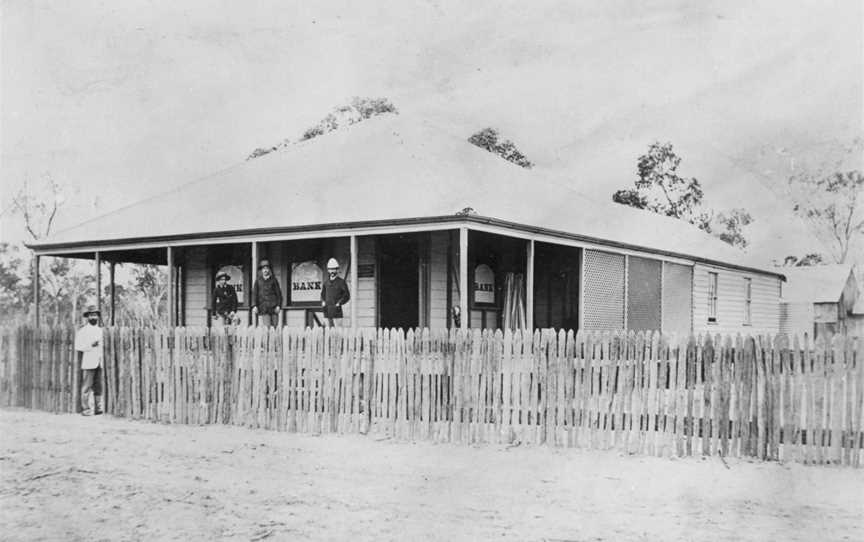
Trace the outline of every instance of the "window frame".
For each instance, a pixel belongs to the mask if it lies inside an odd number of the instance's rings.
[[[752,277],[744,277],[744,318],[743,325],[750,326],[752,325]]]
[[[717,316],[719,300],[718,290],[719,288],[719,273],[710,271],[708,273],[708,312],[707,321],[710,323],[717,323],[718,319]]]

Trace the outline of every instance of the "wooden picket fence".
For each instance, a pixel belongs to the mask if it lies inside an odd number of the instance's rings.
[[[113,328],[105,330],[105,377],[108,412],[116,416],[183,424],[231,424],[294,432],[345,432],[459,443],[518,443],[600,449],[661,456],[721,456],[860,466],[864,457],[864,340],[839,336],[812,345],[794,338],[691,337],[682,341],[655,333],[556,333],[550,330],[528,332],[363,329],[349,330],[240,328],[220,331],[197,328],[166,330]],[[57,412],[76,412],[78,381],[71,329],[0,328],[0,405],[15,405]]]

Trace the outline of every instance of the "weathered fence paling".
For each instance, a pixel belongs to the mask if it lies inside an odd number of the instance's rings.
[[[398,438],[471,443],[524,443],[602,449],[663,456],[715,455],[860,466],[864,455],[864,340],[840,336],[810,344],[806,337],[720,337],[680,338],[653,333],[507,332],[483,330],[279,329],[261,327],[214,330],[203,328],[148,329],[106,328],[104,377],[108,412],[116,416],[184,424],[232,424],[295,432],[380,433]],[[0,328],[0,404],[61,412],[79,412],[79,373],[72,329]]]

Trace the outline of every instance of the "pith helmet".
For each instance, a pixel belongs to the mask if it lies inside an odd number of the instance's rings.
[[[83,313],[83,316],[86,317],[91,314],[94,314],[101,315],[101,313],[97,307],[96,305],[91,304],[86,307],[86,308]]]
[[[328,270],[333,269],[338,269],[339,265],[338,261],[334,258],[330,258],[327,263],[327,268]]]

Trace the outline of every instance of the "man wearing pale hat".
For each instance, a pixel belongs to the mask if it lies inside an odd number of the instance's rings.
[[[260,323],[265,326],[277,326],[279,318],[279,312],[282,306],[283,301],[283,297],[281,289],[277,279],[273,275],[271,266],[269,260],[263,258],[259,264],[259,277],[254,283],[251,301],[253,314],[257,313],[260,319]]]
[[[78,353],[78,361],[82,371],[81,401],[82,407],[82,414],[86,416],[103,414],[104,408],[104,398],[102,394],[103,331],[99,324],[100,312],[95,305],[89,305],[82,315],[87,319],[87,323],[76,332],[75,341],[75,348]]]
[[[343,315],[342,306],[350,300],[350,295],[348,287],[344,279],[338,276],[339,264],[335,258],[330,258],[327,263],[327,271],[328,275],[323,282],[321,293],[322,306],[324,307],[324,316],[326,319],[329,327],[341,327]]]

